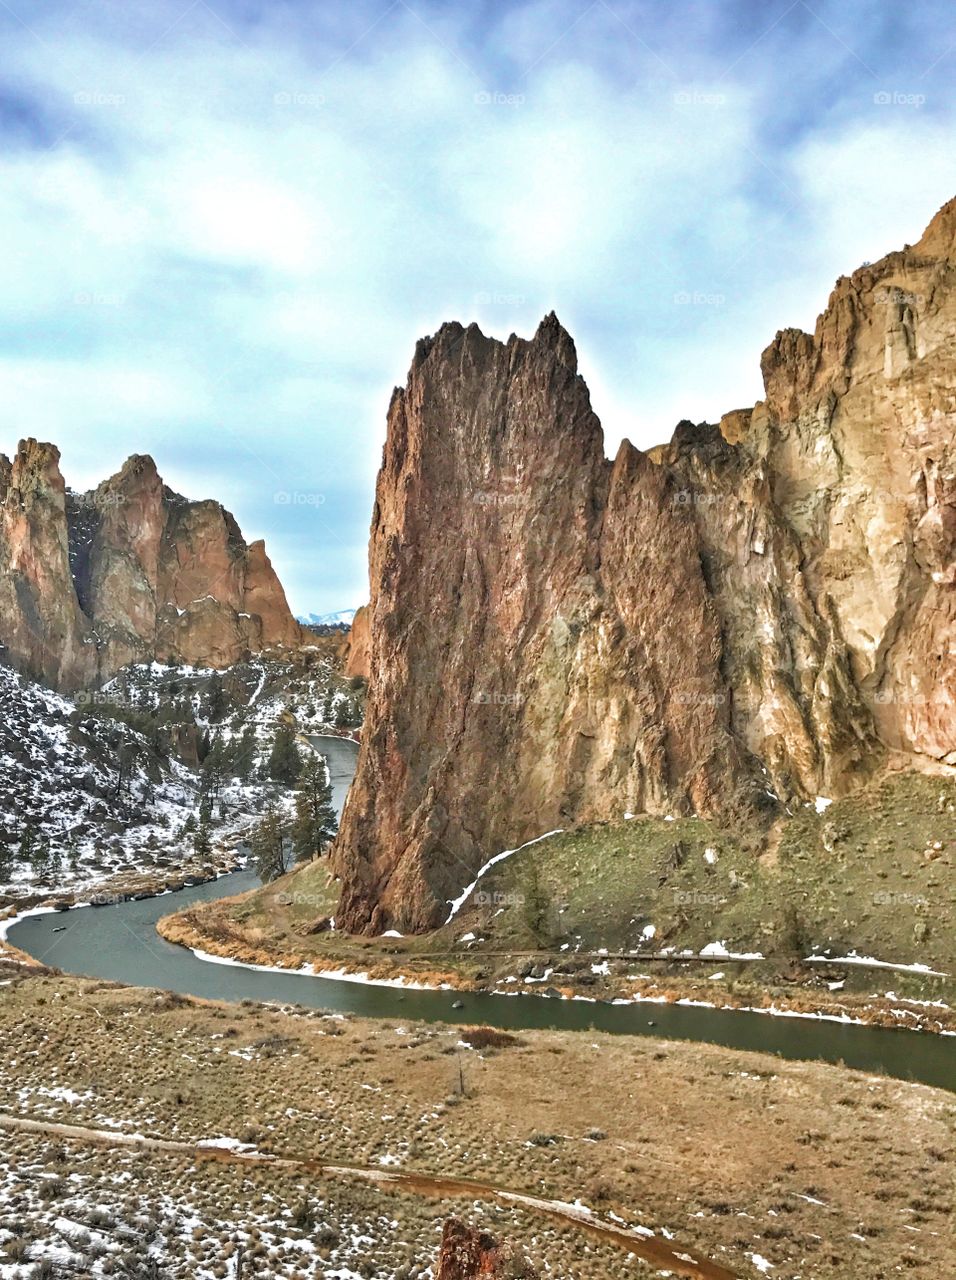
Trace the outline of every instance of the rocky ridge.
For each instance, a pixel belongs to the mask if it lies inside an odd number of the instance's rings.
[[[22,440],[13,460],[0,459],[0,660],[64,692],[97,685],[128,663],[152,660],[224,668],[272,646],[297,647],[303,638],[261,541],[246,544],[232,515],[215,501],[190,502],[164,485],[150,456],[131,456],[118,473],[87,494],[67,491],[59,466],[59,451],[51,444]]]
[[[369,660],[372,680],[362,752],[334,856],[344,884],[339,923],[355,931],[418,930],[435,926],[489,858],[553,828],[610,820],[627,812],[738,815],[757,830],[795,803],[845,794],[892,760],[948,772],[956,761],[956,200],[939,212],[919,242],[838,280],[814,333],[780,331],[761,359],[766,399],[710,425],[680,424],[669,444],[644,453],[626,442],[609,462],[569,336],[551,314],[531,339],[503,343],[453,323],[418,344],[405,388],[393,393],[370,538]]]

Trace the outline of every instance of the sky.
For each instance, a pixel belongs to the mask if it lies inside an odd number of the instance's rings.
[[[552,308],[572,334],[611,455],[624,435],[643,448],[669,438],[679,419],[710,420],[760,398],[759,354],[781,327],[811,328],[838,276],[918,238],[936,209],[956,192],[956,12],[950,2],[833,0],[468,0],[0,0],[0,451],[10,454],[24,435],[56,442],[68,484],[83,490],[115,471],[130,453],[152,453],[167,483],[192,498],[215,497],[234,512],[247,538],[264,537],[295,611],[320,613],[359,605],[367,596],[366,542],[391,387],[404,383],[416,339],[454,318],[490,333],[529,335]]]

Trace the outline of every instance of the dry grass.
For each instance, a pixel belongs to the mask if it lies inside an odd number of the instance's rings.
[[[906,1273],[936,1277],[944,1273],[948,1251],[954,1099],[934,1090],[809,1063],[794,1063],[707,1046],[581,1033],[524,1032],[518,1044],[465,1050],[457,1029],[206,1003],[42,974],[0,989],[0,1108],[100,1128],[107,1119],[125,1130],[187,1141],[228,1134],[270,1150],[337,1161],[471,1177],[565,1200],[583,1199],[598,1208],[673,1236],[745,1276],[757,1276],[749,1252],[771,1260],[775,1279],[870,1280]],[[544,1249],[554,1275],[601,1280],[632,1264],[540,1227],[514,1227],[539,1263]],[[433,1240],[441,1212],[433,1204],[424,1211],[422,1243]],[[71,1104],[56,1092],[64,1087],[80,1097]],[[207,1174],[192,1172],[200,1191]],[[277,1201],[292,1208],[287,1189]]]

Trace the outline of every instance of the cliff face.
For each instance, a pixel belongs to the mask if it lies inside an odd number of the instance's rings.
[[[839,281],[813,335],[784,330],[762,356],[766,400],[711,427],[680,424],[671,443],[645,454],[625,443],[609,463],[569,337],[551,315],[531,340],[501,343],[453,324],[418,345],[406,387],[394,393],[371,531],[370,698],[358,769],[334,854],[345,885],[338,920],[351,929],[429,928],[490,856],[554,827],[637,812],[740,812],[752,820],[781,802],[846,791],[894,752],[956,765],[956,206],[954,201],[937,215],[921,242]]]
[[[117,474],[87,494],[67,493],[59,468],[59,453],[53,446],[25,440],[12,462],[0,457],[0,637],[5,662],[65,691],[97,683],[128,662],[154,659],[222,668],[270,645],[297,645],[302,635],[260,541],[247,546],[232,516],[215,502],[189,502],[164,486],[150,457],[132,456]]]
[[[362,606],[356,610],[346,641],[342,647],[341,652],[345,673],[349,677],[359,676],[368,679],[370,675],[370,634],[369,611],[367,606]]]

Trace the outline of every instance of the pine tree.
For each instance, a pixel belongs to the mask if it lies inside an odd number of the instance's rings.
[[[308,861],[322,853],[325,847],[334,837],[339,827],[333,803],[332,790],[327,766],[324,758],[312,753],[305,761],[297,790],[295,816],[292,831],[293,850],[296,862]]]
[[[276,731],[267,765],[268,775],[273,779],[288,786],[294,786],[298,779],[302,766],[302,760],[294,736],[292,728],[281,723]]]
[[[264,883],[270,882],[285,872],[284,853],[285,821],[276,808],[268,807],[253,832],[251,844],[257,874]]]
[[[327,724],[332,723],[334,712],[334,692],[331,684],[326,691],[323,703],[322,714],[323,721]]]
[[[351,700],[343,696],[336,705],[334,722],[336,728],[345,728],[350,726],[352,718]]]

